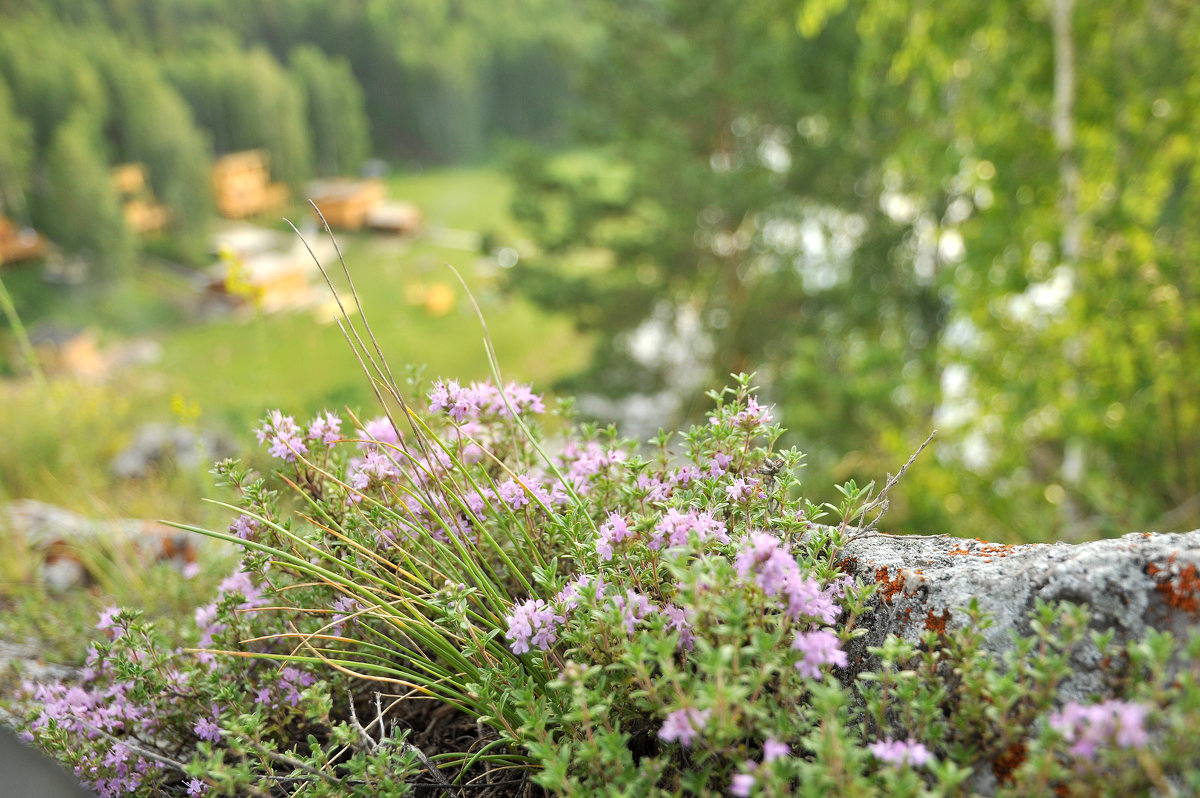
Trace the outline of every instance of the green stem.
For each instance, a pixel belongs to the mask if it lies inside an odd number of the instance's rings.
[[[0,307],[3,311],[17,339],[18,345],[29,365],[30,370],[39,386],[43,388],[46,384],[46,379],[38,361],[37,356],[27,332],[17,312],[11,297],[2,280],[0,280]]]

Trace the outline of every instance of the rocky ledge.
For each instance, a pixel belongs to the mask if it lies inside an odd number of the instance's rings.
[[[998,658],[1013,647],[1013,634],[1030,635],[1030,620],[1037,600],[1087,605],[1092,630],[1113,630],[1115,646],[1142,639],[1149,629],[1167,630],[1181,640],[1200,630],[1200,530],[1182,534],[1130,534],[1119,538],[1079,544],[1006,545],[946,536],[893,536],[870,533],[845,544],[838,556],[846,572],[878,587],[870,614],[859,622],[869,633],[853,644],[845,677],[852,680],[857,672],[875,665],[866,648],[880,644],[891,633],[916,642],[929,629],[942,635],[969,622],[965,609],[973,599],[994,621],[983,632],[987,651]],[[1072,676],[1060,687],[1060,701],[1081,701],[1104,692],[1110,665],[1089,640],[1071,650]]]

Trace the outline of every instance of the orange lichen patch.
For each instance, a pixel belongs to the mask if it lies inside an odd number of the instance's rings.
[[[934,631],[938,635],[945,636],[947,623],[951,618],[951,611],[948,609],[943,610],[940,615],[935,615],[934,610],[928,610],[924,626],[926,630]]]
[[[1166,604],[1174,609],[1194,614],[1200,612],[1200,574],[1195,564],[1189,564],[1178,569],[1174,568],[1175,557],[1173,554],[1168,560],[1168,568],[1163,568],[1153,563],[1146,564],[1145,573],[1155,580],[1157,589]]]
[[[986,562],[991,562],[993,556],[1006,557],[1017,547],[1010,545],[993,543],[977,538],[972,541],[978,545],[971,548],[961,545],[945,553],[949,555],[956,555],[960,556],[971,555],[983,557]]]
[[[1026,759],[1027,755],[1026,746],[1024,740],[1018,740],[1010,745],[994,759],[991,766],[994,774],[999,783],[1004,784],[1014,781],[1014,773]]]
[[[903,591],[906,581],[903,575],[897,575],[894,579],[889,579],[889,569],[885,565],[876,570],[875,575],[875,582],[880,585],[879,589],[879,593],[887,603],[892,603],[895,596]]]

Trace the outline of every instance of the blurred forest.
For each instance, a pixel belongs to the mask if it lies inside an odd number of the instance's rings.
[[[846,0],[648,0],[588,5],[603,35],[581,64],[586,140],[610,155],[593,169],[556,170],[531,152],[519,168],[518,210],[545,249],[545,257],[514,275],[519,288],[551,307],[571,307],[581,325],[606,334],[584,385],[604,384],[613,395],[660,396],[684,418],[702,413],[695,388],[720,385],[728,372],[756,370],[798,447],[810,453],[809,486],[855,478],[861,484],[898,468],[934,427],[938,441],[900,485],[888,524],[993,539],[1078,539],[1141,530],[1192,529],[1200,519],[1200,240],[1196,223],[1200,209],[1200,5],[1182,0],[945,2]]]
[[[1188,0],[941,2],[902,0],[523,0],[497,4],[444,0],[0,0],[0,204],[4,215],[42,231],[66,251],[89,252],[105,280],[129,278],[139,246],[187,263],[202,259],[213,214],[207,170],[214,155],[250,148],[267,149],[278,177],[296,187],[315,175],[353,174],[371,156],[402,165],[471,162],[504,150],[516,188],[513,210],[537,249],[508,272],[510,290],[571,318],[600,342],[590,363],[562,384],[598,415],[641,415],[668,426],[703,419],[705,390],[724,384],[729,372],[753,371],[793,442],[810,455],[806,483],[818,492],[833,481],[879,479],[898,468],[936,426],[940,434],[895,493],[886,527],[1002,539],[1076,539],[1200,526],[1200,242],[1195,222],[1200,211],[1200,6]],[[124,225],[108,169],[126,160],[146,163],[155,194],[171,209],[172,235],[157,243],[141,243]]]
[[[313,175],[351,174],[370,153],[400,161],[445,162],[474,158],[497,136],[551,137],[570,88],[557,62],[568,39],[562,9],[547,15],[544,0],[507,4],[496,10],[486,4],[367,2],[326,3],[314,0],[263,2],[168,0],[0,0],[0,201],[7,215],[41,230],[66,249],[87,251],[110,272],[128,268],[135,243],[119,221],[118,200],[107,176],[108,165],[131,161],[146,163],[155,194],[166,202],[175,226],[170,255],[197,260],[211,215],[207,158],[249,148],[266,148],[275,172],[294,188]]]

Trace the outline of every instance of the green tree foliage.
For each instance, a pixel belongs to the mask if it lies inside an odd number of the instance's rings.
[[[789,400],[789,422],[818,471],[846,476],[839,452],[852,464],[879,450],[881,430],[923,426],[920,409],[898,406],[891,395],[905,370],[931,379],[933,355],[926,344],[938,334],[943,312],[936,290],[889,256],[902,247],[909,230],[880,211],[880,125],[849,91],[856,42],[852,20],[829,26],[810,42],[796,34],[792,4],[767,0],[750,2],[591,4],[606,33],[588,62],[583,92],[591,108],[583,127],[613,159],[556,170],[523,159],[517,169],[517,211],[546,246],[547,257],[515,272],[516,286],[547,306],[575,312],[583,326],[604,333],[588,382],[614,394],[686,386],[689,400],[730,373],[757,369],[777,402]],[[597,264],[595,252],[612,253]]]
[[[118,199],[109,179],[108,149],[103,133],[109,110],[107,93],[100,75],[76,41],[33,19],[0,28],[0,73],[12,90],[13,109],[32,129],[33,157],[28,169],[6,191],[27,197],[30,222],[68,252],[84,252],[104,276],[119,276],[127,270],[133,250],[132,238],[125,224]]]
[[[331,57],[346,58],[362,90],[376,150],[380,153],[425,161],[477,157],[496,136],[528,136],[543,140],[561,129],[560,115],[572,96],[568,77],[577,47],[588,36],[572,3],[555,0],[510,0],[504,3],[460,2],[453,0],[285,0],[251,3],[238,0],[15,0],[0,0],[0,14],[37,13],[70,24],[108,27],[145,49],[168,53],[225,38],[239,48],[266,47],[280,62],[289,61],[292,48],[309,43]]]
[[[456,3],[443,0],[365,0],[364,11],[369,28],[393,54],[398,82],[382,85],[383,95],[367,80],[368,99],[390,105],[404,116],[392,116],[396,129],[403,132],[408,147],[421,148],[415,154],[442,160],[476,155],[494,135],[546,135],[556,127],[558,115],[571,97],[567,74],[573,67],[573,54],[590,32],[571,4],[555,0],[521,0],[504,3]],[[511,102],[534,85],[542,88],[536,103],[515,105]],[[535,75],[535,84],[524,82]]]
[[[101,72],[111,99],[106,134],[115,161],[145,163],[155,196],[170,209],[172,230],[178,254],[188,260],[197,261],[207,249],[207,237],[213,212],[210,190],[210,163],[207,140],[195,124],[188,106],[164,78],[152,59],[145,54],[125,52],[114,39],[106,39],[94,49],[94,61]]]
[[[5,77],[18,113],[32,126],[35,145],[39,151],[44,151],[55,137],[58,126],[76,111],[81,110],[94,117],[102,117],[106,114],[105,93],[99,76],[79,47],[82,41],[65,35],[48,22],[32,19],[7,21],[0,28],[0,73]]]
[[[57,128],[45,156],[44,169],[47,188],[37,196],[38,210],[35,216],[42,230],[53,240],[69,251],[84,252],[108,276],[120,276],[132,263],[134,247],[132,235],[124,221],[119,200],[111,181],[101,138],[101,120],[80,108]]]
[[[98,173],[122,161],[145,162],[155,195],[167,205],[171,218],[172,250],[183,259],[196,260],[204,253],[206,231],[212,214],[209,194],[208,145],[178,93],[163,79],[151,55],[131,50],[105,29],[69,30],[43,18],[27,17],[0,28],[0,76],[12,90],[12,109],[21,124],[4,127],[11,141],[19,141],[21,129],[31,138],[23,169],[11,169],[4,191],[16,208],[21,197],[28,197],[28,220],[68,252],[83,250],[106,266],[106,274],[126,274],[132,252],[122,216],[111,216],[108,190],[100,190]],[[100,199],[105,208],[85,215],[69,189],[70,164],[78,163],[88,185],[80,194]],[[122,228],[107,233],[91,228],[111,222]],[[86,140],[96,149],[87,157],[80,150]]]
[[[570,310],[604,341],[586,381],[615,392],[716,384],[727,371],[758,369],[801,448],[814,453],[812,479],[875,478],[904,460],[934,424],[943,428],[937,451],[909,476],[889,517],[894,523],[1014,538],[1083,535],[1194,522],[1199,501],[1196,284],[1194,219],[1196,152],[1185,109],[1195,89],[1200,15],[1191,4],[1128,0],[1104,8],[1061,1],[928,4],[920,2],[670,2],[629,1],[588,6],[605,33],[585,67],[586,132],[605,156],[596,167],[520,161],[517,211],[545,244],[545,258],[514,273],[515,286],[549,307]],[[678,369],[680,351],[694,364],[688,375]],[[622,366],[633,352],[641,367]]]
[[[289,58],[289,68],[306,99],[307,120],[317,172],[323,175],[353,174],[369,151],[369,132],[362,90],[356,81],[347,61],[341,58],[330,58],[314,46],[304,45],[294,49]]]
[[[944,469],[927,477],[949,488],[949,507],[986,507],[985,523],[1014,536],[1023,528],[1055,528],[1070,536],[1194,524],[1200,510],[1200,394],[1194,377],[1200,364],[1200,318],[1195,307],[1197,240],[1190,219],[1197,211],[1195,123],[1185,111],[1196,88],[1200,12],[1191,4],[1127,0],[1102,7],[1057,0],[1031,4],[957,5],[927,14],[913,4],[873,3],[860,11],[863,42],[862,76],[887,74],[891,93],[908,97],[912,123],[897,137],[890,151],[907,191],[940,229],[963,236],[962,263],[945,265],[940,280],[954,310],[955,337],[942,337],[939,360],[952,379]],[[917,483],[911,487],[914,502],[947,499]]]
[[[306,127],[305,95],[275,58],[262,48],[247,52],[230,45],[189,51],[168,60],[165,65],[167,77],[187,101],[198,123],[211,134],[213,147],[217,154],[257,148],[264,148],[270,154],[272,174],[295,187],[312,174],[312,150]]]
[[[11,94],[4,79],[0,76],[0,213],[25,218],[27,211],[26,195],[33,158],[33,143],[31,126],[17,112],[12,102]]]

